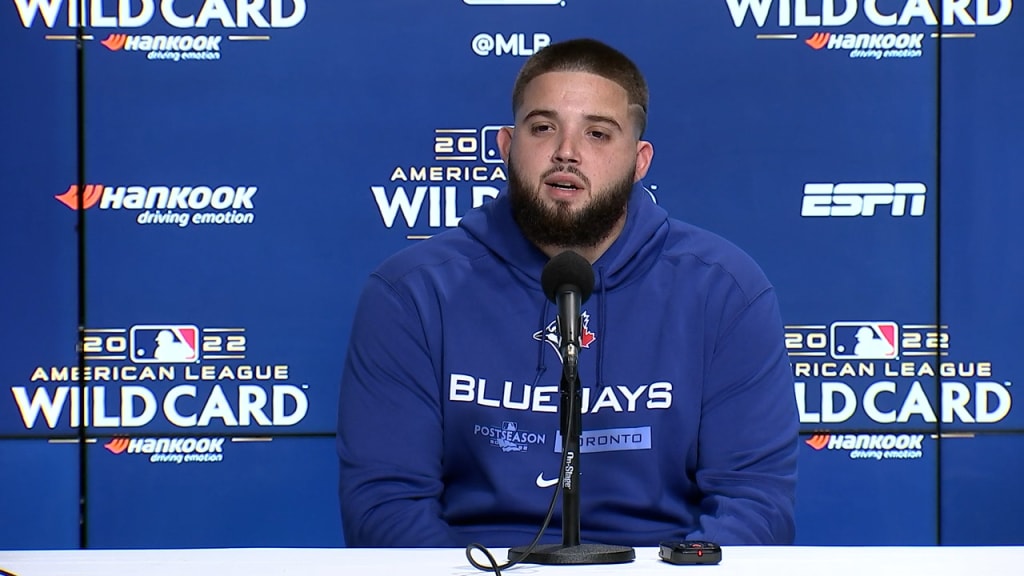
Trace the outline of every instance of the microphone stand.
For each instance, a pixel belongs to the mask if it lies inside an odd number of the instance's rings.
[[[580,495],[579,488],[580,466],[580,443],[582,427],[582,391],[577,369],[578,353],[578,342],[566,343],[563,355],[564,360],[560,388],[560,430],[562,437],[562,450],[564,466],[560,478],[563,495],[562,518],[563,544],[537,546],[527,554],[528,546],[512,547],[508,553],[508,560],[547,565],[572,565],[625,563],[636,559],[633,547],[598,544],[580,544]]]

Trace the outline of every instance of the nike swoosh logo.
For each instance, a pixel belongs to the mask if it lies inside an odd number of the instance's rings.
[[[553,486],[557,484],[559,480],[558,477],[549,480],[545,479],[542,472],[537,476],[536,481],[536,485],[541,488],[545,488]]]

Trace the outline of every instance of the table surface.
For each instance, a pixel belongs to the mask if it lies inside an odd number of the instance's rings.
[[[354,549],[253,548],[249,549],[16,551],[0,551],[0,568],[19,576],[171,576],[235,575],[242,576],[280,575],[297,576],[372,574],[432,576],[437,575],[472,575],[485,574],[469,565],[463,549]],[[1024,547],[723,547],[723,562],[716,566],[674,566],[658,560],[657,548],[637,548],[635,561],[627,564],[576,566],[546,566],[519,564],[502,573],[512,575],[578,574],[583,575],[664,575],[698,571],[704,576],[823,576],[861,576],[1024,575]],[[505,561],[506,549],[492,550],[498,561]],[[475,557],[483,562],[483,555],[477,552]]]

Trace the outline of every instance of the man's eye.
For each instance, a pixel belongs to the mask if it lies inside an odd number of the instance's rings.
[[[591,136],[598,139],[605,139],[609,136],[605,133],[600,131],[591,131]]]
[[[537,133],[546,132],[551,130],[551,127],[548,125],[537,125],[532,128],[532,132]]]

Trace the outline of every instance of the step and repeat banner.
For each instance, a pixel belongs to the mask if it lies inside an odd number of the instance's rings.
[[[524,59],[553,42],[581,36],[602,39],[635,58],[651,87],[650,129],[656,157],[644,185],[672,215],[722,234],[748,251],[763,267],[780,294],[801,422],[798,544],[1024,544],[1024,413],[1018,388],[1024,373],[1024,258],[1020,214],[1024,212],[1024,15],[1012,0],[435,0],[4,0],[0,5],[0,172],[5,183],[0,223],[0,315],[5,321],[0,372],[0,548],[78,548],[82,524],[89,547],[342,546],[334,442],[338,385],[355,300],[369,272],[389,254],[447,228],[504,190],[507,175],[496,149],[496,131],[511,121],[511,84]],[[78,185],[76,22],[85,23],[83,88],[85,183]],[[83,371],[79,365],[79,299],[84,302]]]

